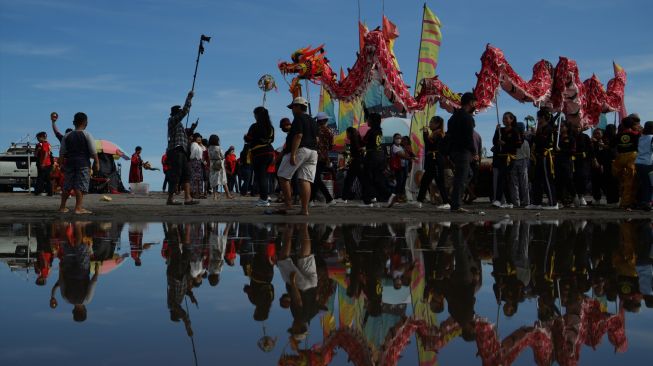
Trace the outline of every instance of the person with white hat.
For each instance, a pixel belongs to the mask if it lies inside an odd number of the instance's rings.
[[[288,107],[292,111],[294,118],[289,132],[287,135],[284,153],[277,175],[279,179],[282,191],[284,195],[285,207],[278,213],[283,213],[292,208],[292,191],[290,181],[295,173],[297,174],[298,184],[300,188],[301,215],[308,215],[308,205],[311,194],[311,185],[315,179],[316,167],[318,158],[317,149],[317,127],[313,119],[307,114],[308,108],[308,102],[302,97],[296,97]]]
[[[316,172],[311,197],[311,201],[315,201],[317,191],[319,190],[325,198],[327,206],[335,205],[335,202],[331,194],[322,180],[322,173],[330,167],[329,153],[333,148],[334,142],[333,144],[334,137],[333,133],[327,125],[330,116],[323,112],[319,112],[316,117],[318,128],[318,145],[317,143],[318,161],[316,167]]]

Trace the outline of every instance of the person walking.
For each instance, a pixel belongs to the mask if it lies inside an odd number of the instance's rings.
[[[287,107],[291,109],[294,117],[291,127],[286,139],[286,144],[283,157],[278,171],[278,175],[285,201],[285,207],[279,212],[282,213],[292,208],[292,190],[290,182],[296,172],[300,189],[300,198],[301,204],[300,215],[309,215],[308,206],[311,193],[311,183],[313,183],[315,176],[317,161],[317,127],[313,119],[307,114],[308,106],[308,102],[302,97],[298,97]]]
[[[639,142],[640,135],[639,126],[640,120],[637,115],[630,115],[623,119],[616,136],[615,141],[617,152],[617,156],[612,166],[613,175],[620,181],[620,201],[619,206],[624,209],[631,211],[636,202],[636,180],[635,163]]]
[[[530,205],[530,198],[528,172],[530,162],[531,152],[530,145],[527,139],[525,139],[525,124],[520,122],[516,124],[516,131],[519,133],[522,144],[516,152],[512,168],[510,172],[510,196],[514,207],[525,207]]]
[[[450,156],[454,166],[454,171],[453,188],[450,209],[453,212],[459,212],[463,213],[469,211],[461,207],[462,195],[469,180],[470,174],[470,162],[479,160],[479,153],[476,149],[473,136],[475,123],[473,113],[476,108],[476,99],[473,93],[467,92],[461,97],[461,108],[456,110],[448,122],[447,130],[450,138]]]
[[[252,192],[252,170],[250,150],[250,145],[247,143],[245,143],[239,157],[238,172],[240,183],[240,192],[242,196],[249,196]]]
[[[199,202],[192,199],[190,187],[190,167],[188,159],[189,153],[189,141],[183,123],[183,119],[188,113],[194,93],[190,91],[187,96],[183,108],[178,105],[171,107],[171,112],[167,123],[168,129],[167,135],[168,141],[166,156],[170,166],[168,177],[168,196],[166,204],[171,205],[181,205],[182,203],[174,201],[173,197],[178,186],[184,189],[184,204],[189,205],[199,204]]]
[[[550,209],[558,209],[555,187],[554,174],[553,152],[554,144],[554,131],[551,123],[552,119],[551,112],[542,109],[537,112],[537,127],[533,141],[533,148],[535,157],[534,170],[534,178],[532,182],[533,188],[533,195],[532,204],[526,207],[529,209],[537,209],[541,208]],[[545,191],[549,201],[549,206],[542,207],[543,195]]]
[[[143,161],[141,155],[142,150],[141,146],[137,146],[134,153],[131,157],[129,176],[129,183],[139,183],[143,182]]]
[[[574,127],[575,134],[574,173],[573,171],[576,197],[574,201],[574,205],[581,207],[587,206],[587,201],[584,199],[587,192],[591,174],[591,165],[594,158],[593,153],[592,142],[590,136],[584,133],[580,123]]]
[[[230,146],[225,155],[225,159],[224,164],[227,177],[227,184],[228,188],[231,193],[239,193],[239,188],[237,183],[236,185],[237,177],[237,158],[235,154],[235,146]]]
[[[388,203],[388,207],[392,207],[397,199],[405,199],[405,187],[407,176],[407,169],[408,163],[412,161],[415,158],[403,147],[403,138],[401,134],[395,133],[393,136],[393,141],[390,153],[390,169],[395,181],[395,185],[392,190],[392,192],[396,197]]]
[[[206,198],[204,190],[204,163],[202,143],[202,136],[198,133],[194,133],[192,136],[192,141],[190,147],[190,168],[191,176],[190,174],[191,194],[193,198]]]
[[[573,157],[575,153],[575,141],[571,132],[569,124],[562,120],[557,128],[561,128],[557,138],[554,150],[554,175],[557,199],[560,204],[569,207],[573,206],[573,199],[575,196],[575,192],[573,176]]]
[[[227,175],[225,165],[225,156],[221,149],[219,136],[214,134],[210,136],[208,143],[208,152],[210,164],[209,169],[209,176],[210,186],[213,190],[213,199],[217,201],[219,188],[222,185],[226,197],[230,199],[233,197],[228,186]]]
[[[353,127],[348,127],[346,131],[347,140],[349,141],[349,161],[347,167],[347,171],[343,187],[343,196],[342,194],[343,203],[346,203],[354,198],[353,189],[352,189],[357,178],[360,186],[362,186],[364,180],[363,173],[363,158],[364,146],[359,131]]]
[[[643,131],[638,143],[638,151],[635,163],[638,180],[638,207],[646,211],[651,211],[652,192],[651,187],[651,173],[653,170],[653,121],[649,121],[645,123]]]
[[[444,178],[446,163],[446,158],[442,151],[445,135],[443,118],[439,116],[433,116],[430,121],[428,127],[423,130],[423,138],[425,146],[425,160],[424,164],[425,172],[421,179],[419,191],[417,198],[418,207],[424,202],[426,195],[432,181],[434,179],[442,201],[442,205],[438,206],[439,209],[450,209],[449,195],[446,187]]]
[[[388,206],[391,206],[396,198],[395,194],[389,194],[386,184],[386,180],[384,173],[386,166],[386,155],[382,145],[383,139],[383,132],[381,126],[381,115],[377,113],[369,113],[367,121],[370,128],[363,138],[366,151],[364,161],[363,198],[363,203],[362,207],[373,207],[373,199],[383,200],[387,198]]]
[[[493,197],[492,206],[500,208],[512,208],[512,205],[507,198],[506,192],[507,192],[508,179],[518,150],[522,143],[520,135],[515,129],[516,117],[512,112],[505,112],[503,115],[503,123],[504,127],[497,126],[493,139],[493,148],[494,152],[493,161]]]
[[[252,164],[258,187],[259,200],[255,205],[259,207],[266,207],[270,206],[269,199],[269,176],[268,169],[274,160],[274,149],[272,145],[274,141],[274,129],[267,109],[263,107],[256,107],[253,112],[255,121],[250,127],[244,139],[251,147]]]
[[[612,172],[612,165],[616,156],[616,150],[611,143],[616,133],[609,130],[616,131],[615,125],[607,125],[605,132],[601,129],[594,129],[591,140],[592,144],[593,158],[591,174],[592,194],[593,198],[592,205],[601,205],[601,196],[605,196],[607,204],[612,205],[618,203],[618,183]]]
[[[319,191],[325,199],[326,205],[329,206],[336,204],[331,194],[322,180],[322,174],[329,169],[331,164],[329,156],[330,151],[333,149],[333,142],[334,136],[330,128],[327,126],[329,119],[328,115],[323,112],[319,112],[316,117],[316,121],[318,126],[318,161],[316,167],[315,181],[314,182],[311,197],[311,201],[315,201],[317,192]]]

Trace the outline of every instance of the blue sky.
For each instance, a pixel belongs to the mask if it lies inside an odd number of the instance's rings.
[[[89,116],[89,129],[95,137],[114,141],[130,153],[137,144],[143,146],[145,159],[158,162],[166,144],[166,120],[171,104],[181,104],[191,85],[199,35],[203,33],[213,37],[201,61],[191,119],[200,118],[199,131],[206,136],[215,132],[221,136],[223,144],[241,146],[242,136],[252,121],[252,110],[261,103],[262,95],[256,84],[261,74],[270,73],[276,78],[279,90],[268,95],[268,106],[275,124],[290,113],[285,107],[291,97],[276,65],[299,47],[324,43],[333,69],[353,66],[357,46],[357,4],[355,0],[195,1],[169,0],[95,1],[61,0],[0,0],[0,146],[43,130],[50,131],[49,114],[54,110],[60,114],[59,127],[68,127],[75,111],[85,111]],[[475,83],[475,74],[480,68],[480,57],[487,42],[501,48],[509,61],[521,76],[529,80],[533,64],[543,58],[555,63],[560,55],[577,60],[583,79],[595,72],[605,85],[612,75],[612,59],[621,64],[628,73],[626,101],[629,112],[639,112],[644,120],[653,120],[653,44],[649,24],[653,3],[643,0],[621,1],[599,0],[521,0],[471,1],[427,1],[442,23],[443,40],[437,73],[455,91],[468,91]],[[395,50],[407,84],[414,84],[423,1],[385,0],[385,14],[399,26],[400,35]],[[361,17],[372,29],[381,23],[382,1],[361,0]],[[520,119],[536,110],[531,106],[517,103],[504,93],[498,99],[500,111],[512,110]],[[496,122],[494,109],[477,117],[478,128],[487,142]],[[157,188],[163,180],[160,172],[146,172],[145,179]],[[318,88],[313,86],[311,96],[316,106]],[[125,178],[128,164],[122,164]]]

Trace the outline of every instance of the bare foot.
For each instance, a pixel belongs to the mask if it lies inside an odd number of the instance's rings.
[[[88,210],[81,208],[83,209],[75,210],[75,212],[73,213],[81,215],[84,214],[91,214],[92,212]]]
[[[60,213],[65,213],[69,212],[69,209],[64,207],[65,208],[61,208],[57,211]]]

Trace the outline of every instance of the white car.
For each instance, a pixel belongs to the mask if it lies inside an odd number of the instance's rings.
[[[32,186],[36,183],[37,172],[36,159],[34,153],[34,147],[27,144],[12,144],[10,148],[4,153],[0,153],[0,192],[10,192],[15,188],[28,189],[28,177]],[[28,160],[30,167],[28,171]]]

